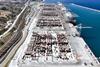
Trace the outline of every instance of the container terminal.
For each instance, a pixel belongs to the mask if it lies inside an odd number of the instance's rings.
[[[16,1],[14,0],[11,2],[5,2],[6,4],[7,5],[10,3],[15,4],[13,5],[18,4],[16,9],[14,7],[10,6],[11,7],[7,6],[6,7],[9,7],[9,9],[8,13],[7,11],[3,12],[1,9],[1,16],[6,17],[5,13],[11,17],[6,23],[5,21],[5,26],[1,28],[3,29],[7,28],[6,29],[0,36],[0,39],[3,43],[1,47],[0,48],[0,67],[41,67],[81,67],[100,67],[99,61],[97,59],[88,46],[84,40],[80,35],[81,33],[77,30],[78,26],[77,26],[75,17],[74,13],[73,13],[61,3],[56,3],[58,4],[52,3],[45,3],[40,0],[33,1],[29,0],[19,1],[21,0]],[[8,23],[9,20],[12,20],[11,24]],[[8,39],[7,36],[10,34],[11,34]],[[12,11],[10,8],[11,8],[15,9]],[[4,1],[1,3],[0,4],[4,3]],[[15,10],[18,9],[17,12]],[[6,38],[7,42],[5,40]],[[13,16],[15,17],[12,17]]]
[[[62,3],[55,4],[53,3],[39,3],[36,9],[36,14],[34,18],[34,14],[31,18],[30,22],[31,22],[29,27],[28,30],[28,34],[25,41],[24,42],[20,47],[13,58],[9,64],[9,67],[43,67],[67,67],[65,66],[72,67],[82,67],[80,66],[87,67],[92,67],[90,66],[98,67],[99,62],[86,43],[82,37],[80,37],[80,33],[78,31],[76,27],[75,17],[67,8],[66,9]]]

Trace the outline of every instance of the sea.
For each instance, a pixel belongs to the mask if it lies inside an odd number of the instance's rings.
[[[85,41],[88,45],[96,57],[99,58],[100,56],[100,0],[46,0],[43,2],[50,3],[56,3],[60,2],[64,4],[64,6],[70,9],[70,11],[71,11],[77,15],[76,20],[77,25],[80,24],[82,24],[84,28],[85,27],[93,27],[91,28],[85,28],[81,30],[81,37],[83,37]]]

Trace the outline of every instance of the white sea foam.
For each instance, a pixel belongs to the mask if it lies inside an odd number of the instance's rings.
[[[72,3],[70,4],[76,6],[83,8],[88,9],[93,11],[100,12],[100,10],[97,10],[92,8],[86,7],[79,5]]]

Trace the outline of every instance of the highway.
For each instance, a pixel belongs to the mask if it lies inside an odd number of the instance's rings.
[[[27,6],[26,5],[19,15],[18,14],[15,20],[9,29],[6,31],[1,35],[0,34],[0,38],[5,37],[6,34],[11,30],[12,30],[12,29],[16,24],[19,18],[25,10]]]
[[[23,28],[25,23],[24,21],[22,22],[20,20],[24,20],[25,19],[26,13],[28,11],[26,9],[28,5],[26,6],[25,7],[22,11],[17,17],[14,23],[13,24],[5,33],[9,32],[10,30],[12,30],[13,27],[15,26],[16,23],[19,23],[19,24],[11,39],[6,43],[6,45],[5,45],[5,49],[3,47],[0,53],[0,67],[5,67],[6,64],[8,63],[8,61],[10,61],[11,58],[12,58],[13,55],[14,55],[14,53],[16,52],[19,46],[23,43],[24,40],[24,41],[27,35],[27,30],[25,29],[25,32]],[[20,17],[22,18],[20,19]],[[21,22],[20,24],[19,22]],[[19,22],[18,21],[19,21]],[[9,46],[8,45],[9,45]]]

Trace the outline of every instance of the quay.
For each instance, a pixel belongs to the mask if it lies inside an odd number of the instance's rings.
[[[49,4],[43,3],[39,3],[37,6],[37,11],[35,15],[31,17],[30,24],[28,30],[28,34],[24,42],[20,47],[11,61],[8,67],[42,67],[67,67],[65,66],[72,67],[91,67],[91,66],[95,67],[99,67],[99,63],[97,59],[88,46],[85,42],[83,38],[79,36],[80,34],[77,30],[73,23],[76,23],[74,22],[75,20],[73,14],[69,11],[61,4],[57,4],[47,3]]]

